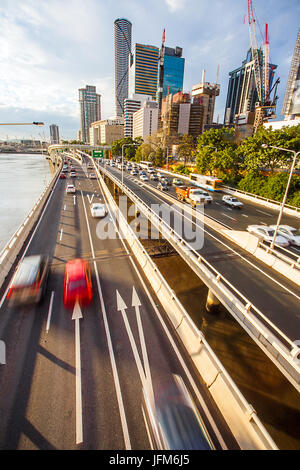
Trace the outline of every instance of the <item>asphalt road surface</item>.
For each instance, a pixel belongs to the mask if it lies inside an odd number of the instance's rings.
[[[6,298],[11,276],[2,288],[0,300],[0,337],[6,344],[6,364],[0,366],[0,449],[149,449],[150,445],[141,409],[143,384],[147,384],[155,395],[160,382],[173,374],[181,375],[196,404],[215,447],[234,449],[238,447],[231,433],[211,398],[167,319],[163,309],[128,248],[118,236],[113,239],[100,239],[99,235],[103,222],[91,217],[90,206],[92,202],[106,202],[98,181],[89,179],[85,165],[75,164],[77,175],[75,179],[58,180],[38,225],[22,255],[47,254],[51,257],[51,267],[45,296],[39,305],[14,307],[9,306]],[[81,309],[82,318],[72,319],[73,310],[66,310],[63,303],[64,266],[67,261],[78,257],[88,259],[91,267],[93,290],[93,304]],[[66,185],[72,181],[76,185],[76,194],[66,194]],[[109,213],[105,219],[112,232],[115,228]]]

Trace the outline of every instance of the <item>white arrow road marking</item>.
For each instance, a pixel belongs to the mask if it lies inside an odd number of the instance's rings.
[[[146,384],[146,379],[142,364],[139,355],[134,338],[132,332],[131,327],[130,327],[126,313],[127,306],[119,293],[117,289],[116,291],[117,305],[117,311],[121,311],[126,329],[130,342],[138,370],[142,384],[143,384],[144,387]]]
[[[133,285],[132,302],[132,306],[135,307],[137,320],[139,335],[142,351],[144,365],[146,378],[148,389],[148,391],[151,395],[152,403],[154,403],[154,396],[152,384],[150,368],[145,340],[145,336],[144,336],[141,318],[140,309],[141,303],[135,288]]]
[[[80,328],[79,319],[83,318],[80,306],[78,300],[76,300],[72,316],[72,320],[75,320],[75,346],[76,368],[76,444],[79,444],[83,442],[83,434],[82,411],[82,398],[81,375],[81,366],[80,343]]]
[[[126,450],[131,450],[131,445],[128,427],[127,424],[125,411],[122,394],[114,353],[113,348],[112,341],[111,337],[103,295],[100,282],[99,274],[96,262],[93,261],[96,278],[97,286],[100,303],[103,317],[107,341],[111,363],[115,384],[116,392],[120,415],[123,434],[125,445]],[[82,191],[81,190],[81,194],[87,226],[90,244],[93,258],[95,258],[95,254],[92,240],[90,227],[87,214],[86,207]]]
[[[49,330],[50,328],[50,324],[52,312],[54,296],[55,292],[53,291],[52,290],[50,301],[48,313],[47,319],[46,330],[47,334]]]
[[[87,196],[90,204],[91,204],[94,197],[94,194],[92,194],[91,198],[88,194]]]

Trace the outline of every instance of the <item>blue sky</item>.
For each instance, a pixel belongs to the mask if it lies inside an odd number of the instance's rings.
[[[39,128],[32,126],[0,126],[0,139],[11,138],[49,138],[49,124],[59,124],[61,137],[68,139],[75,138],[80,127],[78,93],[78,88],[87,85],[96,85],[98,93],[102,94],[102,118],[112,117],[114,113],[114,62],[113,21],[119,17],[127,17],[132,23],[132,42],[161,46],[162,30],[166,28],[166,45],[170,47],[182,46],[185,59],[184,91],[190,91],[193,84],[200,83],[203,69],[205,69],[207,81],[215,82],[218,64],[220,69],[218,82],[221,86],[220,96],[216,99],[215,120],[223,122],[228,82],[228,73],[241,65],[250,46],[250,41],[247,20],[248,0],[46,0],[0,0],[0,26],[1,30],[0,47],[0,122],[22,122],[43,121],[46,126]],[[278,90],[279,99],[276,113],[279,119],[290,66],[299,27],[300,9],[300,0],[252,0],[257,20],[256,27],[258,44],[262,43],[260,28],[263,32],[265,21],[269,25],[271,61],[279,66],[276,75],[281,81]]]

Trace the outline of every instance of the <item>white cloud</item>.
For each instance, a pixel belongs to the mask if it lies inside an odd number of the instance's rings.
[[[165,0],[168,7],[171,12],[175,12],[184,8],[186,4],[186,0]]]

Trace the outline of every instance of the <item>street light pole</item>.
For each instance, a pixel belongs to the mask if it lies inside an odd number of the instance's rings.
[[[283,199],[280,209],[274,234],[271,244],[271,249],[274,249],[275,241],[280,223],[282,217],[284,206],[285,205],[292,176],[296,163],[297,158],[300,152],[299,151],[297,152],[293,150],[278,147],[266,144],[262,144],[263,149],[264,148],[268,148],[269,147],[284,151],[293,153],[294,155],[293,161],[291,167],[288,181]]]
[[[32,122],[30,123],[0,123],[0,125],[8,126],[15,125],[31,125],[44,126],[44,123],[42,122]]]

